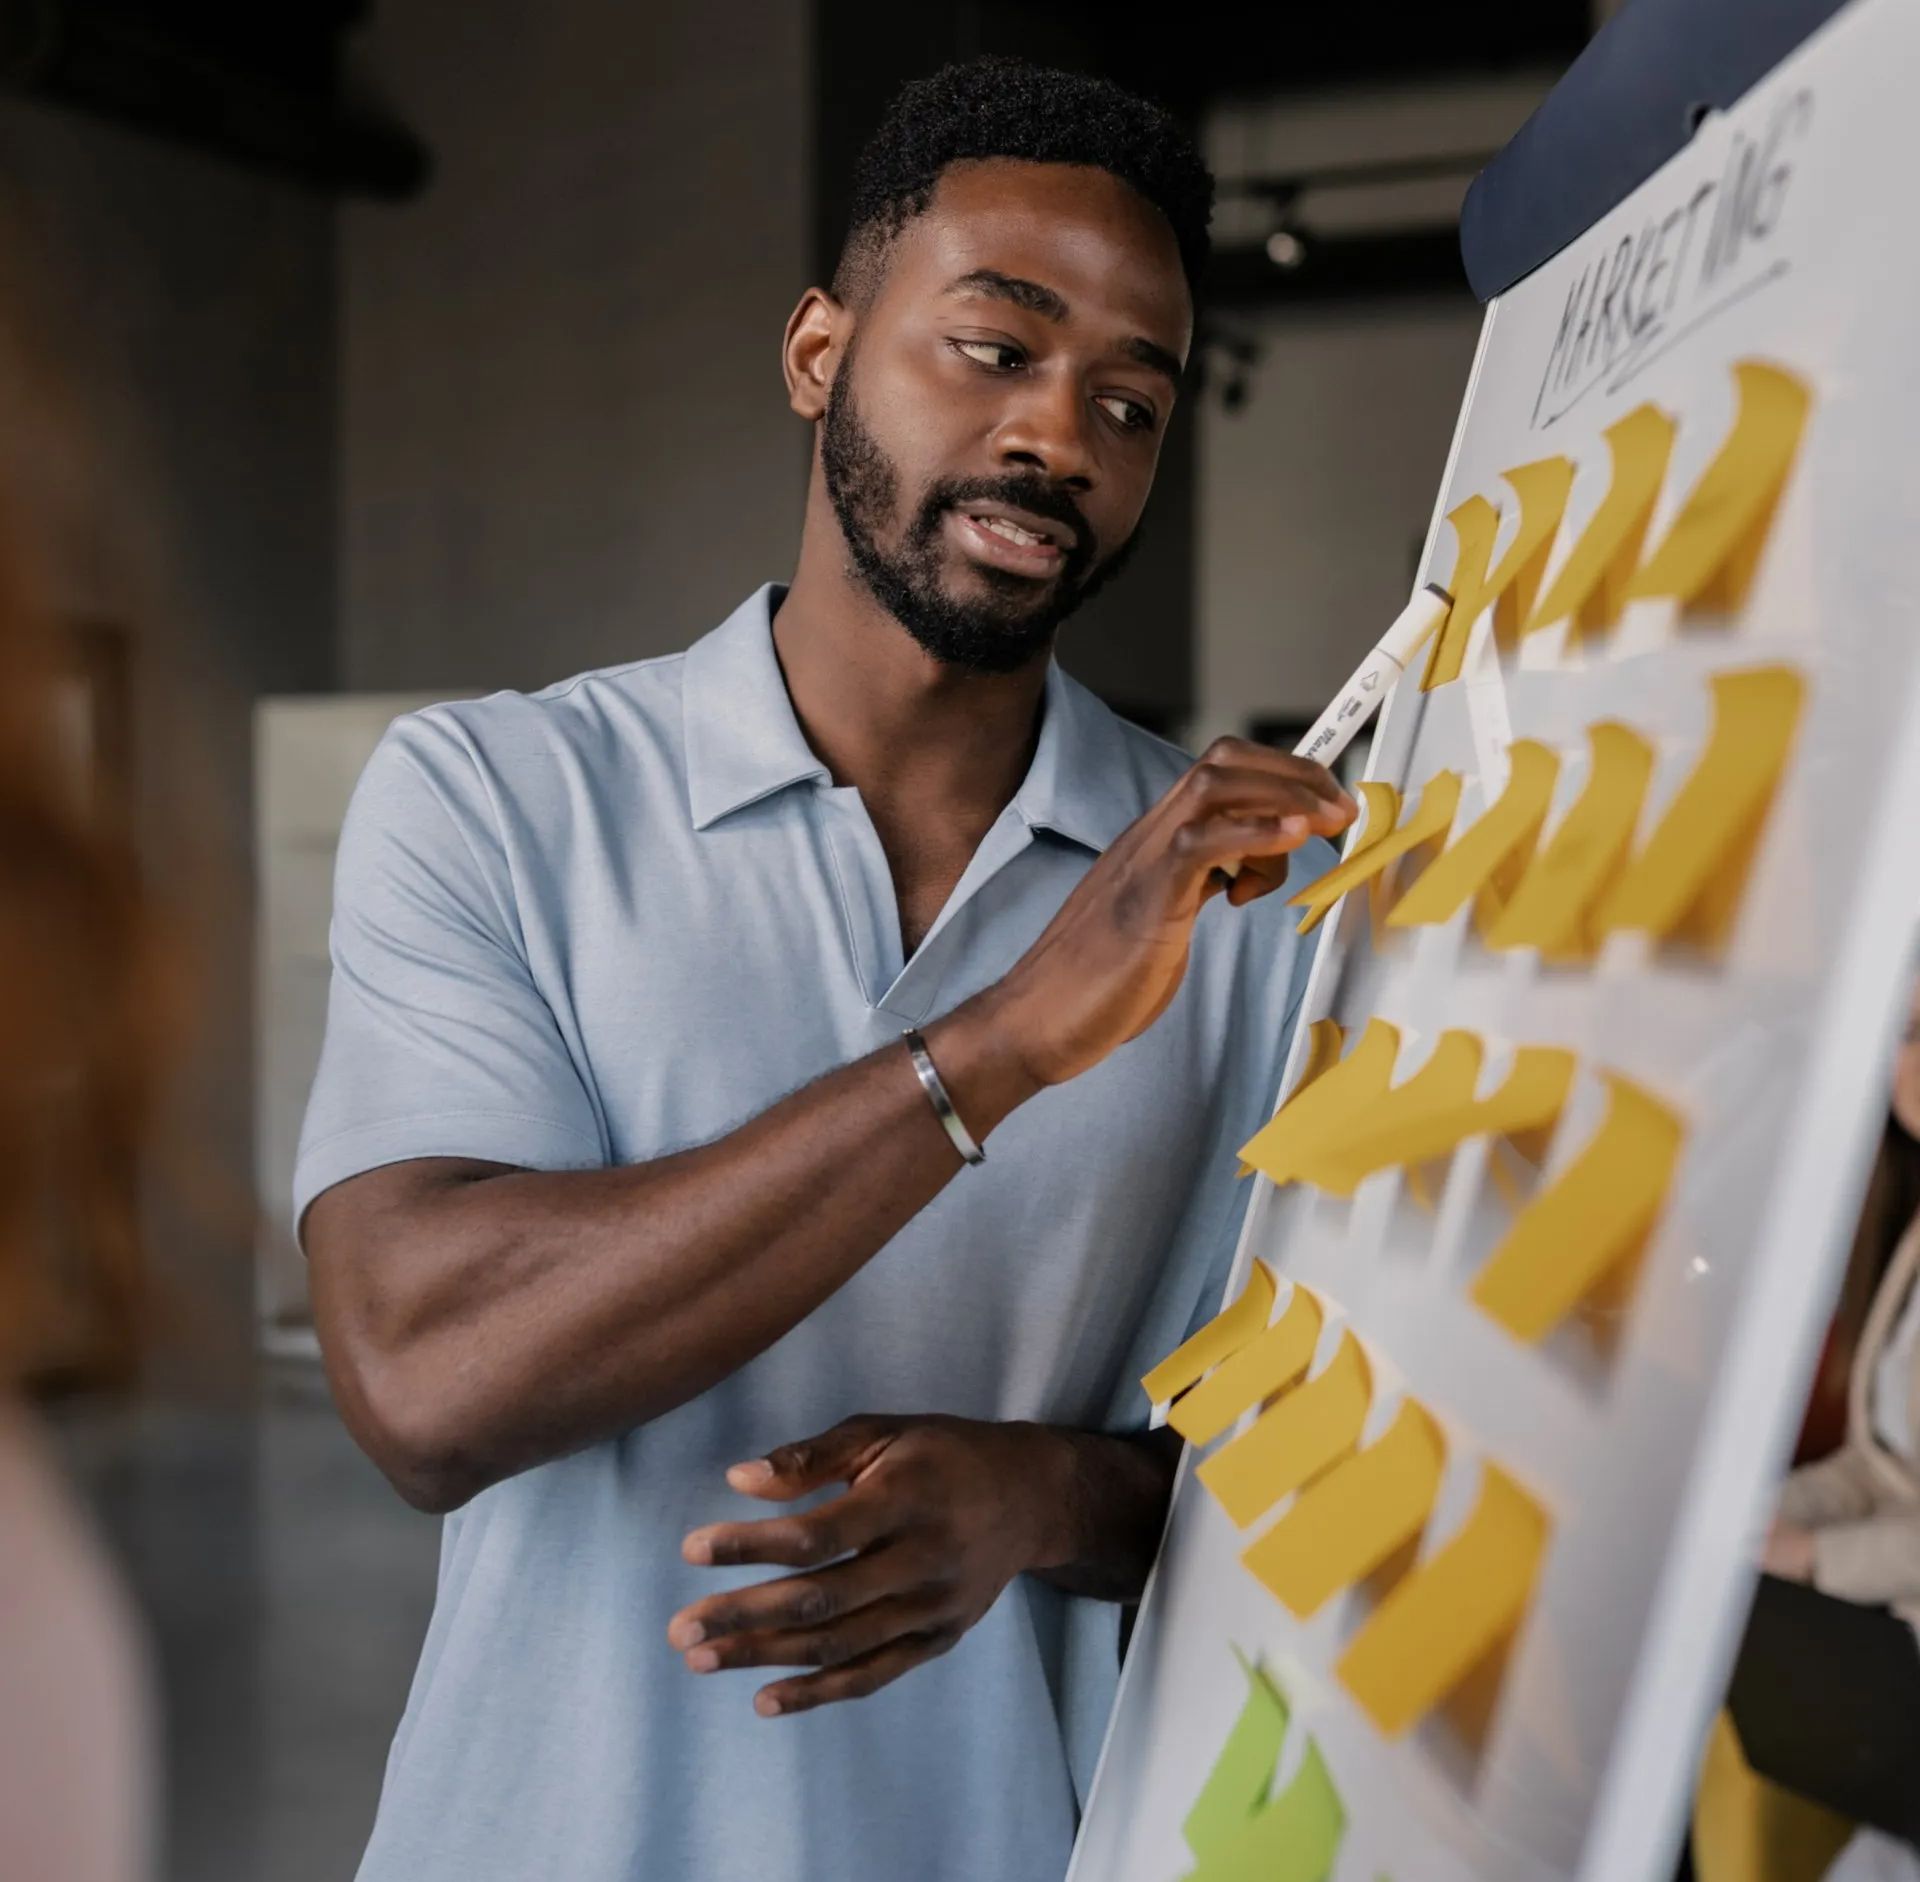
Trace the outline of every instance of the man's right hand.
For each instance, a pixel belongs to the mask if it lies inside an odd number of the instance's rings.
[[[1288,855],[1315,834],[1332,837],[1351,825],[1359,808],[1323,766],[1242,739],[1218,739],[1161,801],[1125,831],[1095,864],[1030,950],[989,994],[995,1027],[1036,1085],[1058,1084],[1080,1074],[1150,1026],[1170,1004],[1185,974],[1195,918],[1206,901],[1223,892],[1236,907],[1264,896],[1285,884]]]

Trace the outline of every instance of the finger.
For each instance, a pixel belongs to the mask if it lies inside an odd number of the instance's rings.
[[[1343,830],[1359,815],[1359,808],[1334,779],[1334,796],[1314,788],[1315,782],[1249,764],[1198,764],[1190,774],[1187,800],[1205,810],[1260,810],[1265,813],[1297,810],[1313,818],[1313,828]]]
[[[1337,778],[1328,768],[1316,761],[1246,739],[1225,736],[1212,742],[1193,768],[1197,773],[1212,769],[1229,771],[1248,770],[1296,782],[1323,799],[1357,808]]]
[[[1263,865],[1263,894],[1284,882],[1284,869],[1273,879],[1274,863],[1304,845],[1314,834],[1308,820],[1298,815],[1275,817],[1224,814],[1185,825],[1174,834],[1169,850],[1180,877],[1199,880],[1203,892],[1230,886],[1214,872],[1231,863],[1243,873],[1250,864]]]
[[[824,1668],[841,1666],[903,1640],[937,1629],[948,1617],[942,1598],[924,1594],[912,1597],[887,1599],[856,1609],[834,1621],[810,1628],[731,1635],[694,1649],[685,1656],[688,1667],[697,1674],[759,1666]]]
[[[965,1631],[956,1624],[950,1624],[896,1641],[832,1669],[802,1678],[781,1681],[762,1689],[755,1697],[755,1710],[766,1718],[811,1710],[819,1706],[867,1697],[909,1671],[949,1651]]]
[[[730,1486],[744,1493],[772,1500],[790,1500],[836,1482],[848,1482],[878,1457],[899,1430],[896,1420],[873,1416],[856,1416],[815,1437],[775,1448],[764,1457],[732,1466],[726,1474]]]
[[[746,1631],[783,1632],[825,1625],[877,1600],[918,1592],[931,1584],[932,1578],[908,1550],[897,1544],[884,1544],[820,1570],[775,1579],[705,1597],[681,1610],[668,1625],[669,1644],[683,1652],[710,1641]]]
[[[856,1489],[805,1513],[779,1516],[753,1522],[710,1525],[690,1532],[682,1544],[683,1559],[696,1566],[730,1566],[760,1564],[800,1568],[819,1566],[871,1546],[893,1534],[902,1516],[890,1498]]]
[[[1161,829],[1180,832],[1192,824],[1203,824],[1215,816],[1275,818],[1294,815],[1304,819],[1309,832],[1326,837],[1341,835],[1359,813],[1352,803],[1332,803],[1286,778],[1270,778],[1261,772],[1215,770],[1190,774],[1192,781],[1168,803]]]
[[[1250,857],[1243,860],[1243,865],[1228,887],[1227,898],[1231,906],[1243,906],[1286,886],[1289,876],[1287,857]]]

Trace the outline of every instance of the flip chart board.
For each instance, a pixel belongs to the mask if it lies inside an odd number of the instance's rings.
[[[1612,208],[1492,299],[1420,576],[1450,586],[1458,607],[1383,718],[1360,828],[1336,877],[1301,901],[1319,951],[1272,1121],[1243,1151],[1253,1192],[1223,1322],[1148,1384],[1190,1446],[1075,1857],[1073,1882],[1163,1882],[1279,1871],[1313,1882],[1664,1882],[1742,1620],[1767,1518],[1850,1238],[1920,917],[1920,266],[1910,198],[1920,167],[1920,11],[1904,0],[1850,0],[1755,75]],[[1708,0],[1640,0],[1611,27],[1649,36]]]

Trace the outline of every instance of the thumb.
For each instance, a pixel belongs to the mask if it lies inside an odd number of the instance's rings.
[[[763,1458],[734,1465],[726,1473],[730,1486],[740,1492],[771,1500],[788,1501],[831,1484],[851,1482],[889,1443],[898,1429],[894,1420],[862,1415],[842,1422],[821,1435],[774,1448]]]

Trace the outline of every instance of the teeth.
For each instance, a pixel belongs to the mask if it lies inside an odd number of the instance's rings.
[[[1024,545],[1042,545],[1048,542],[1048,538],[1023,529],[1005,518],[976,516],[972,519],[983,528],[1017,544]]]

